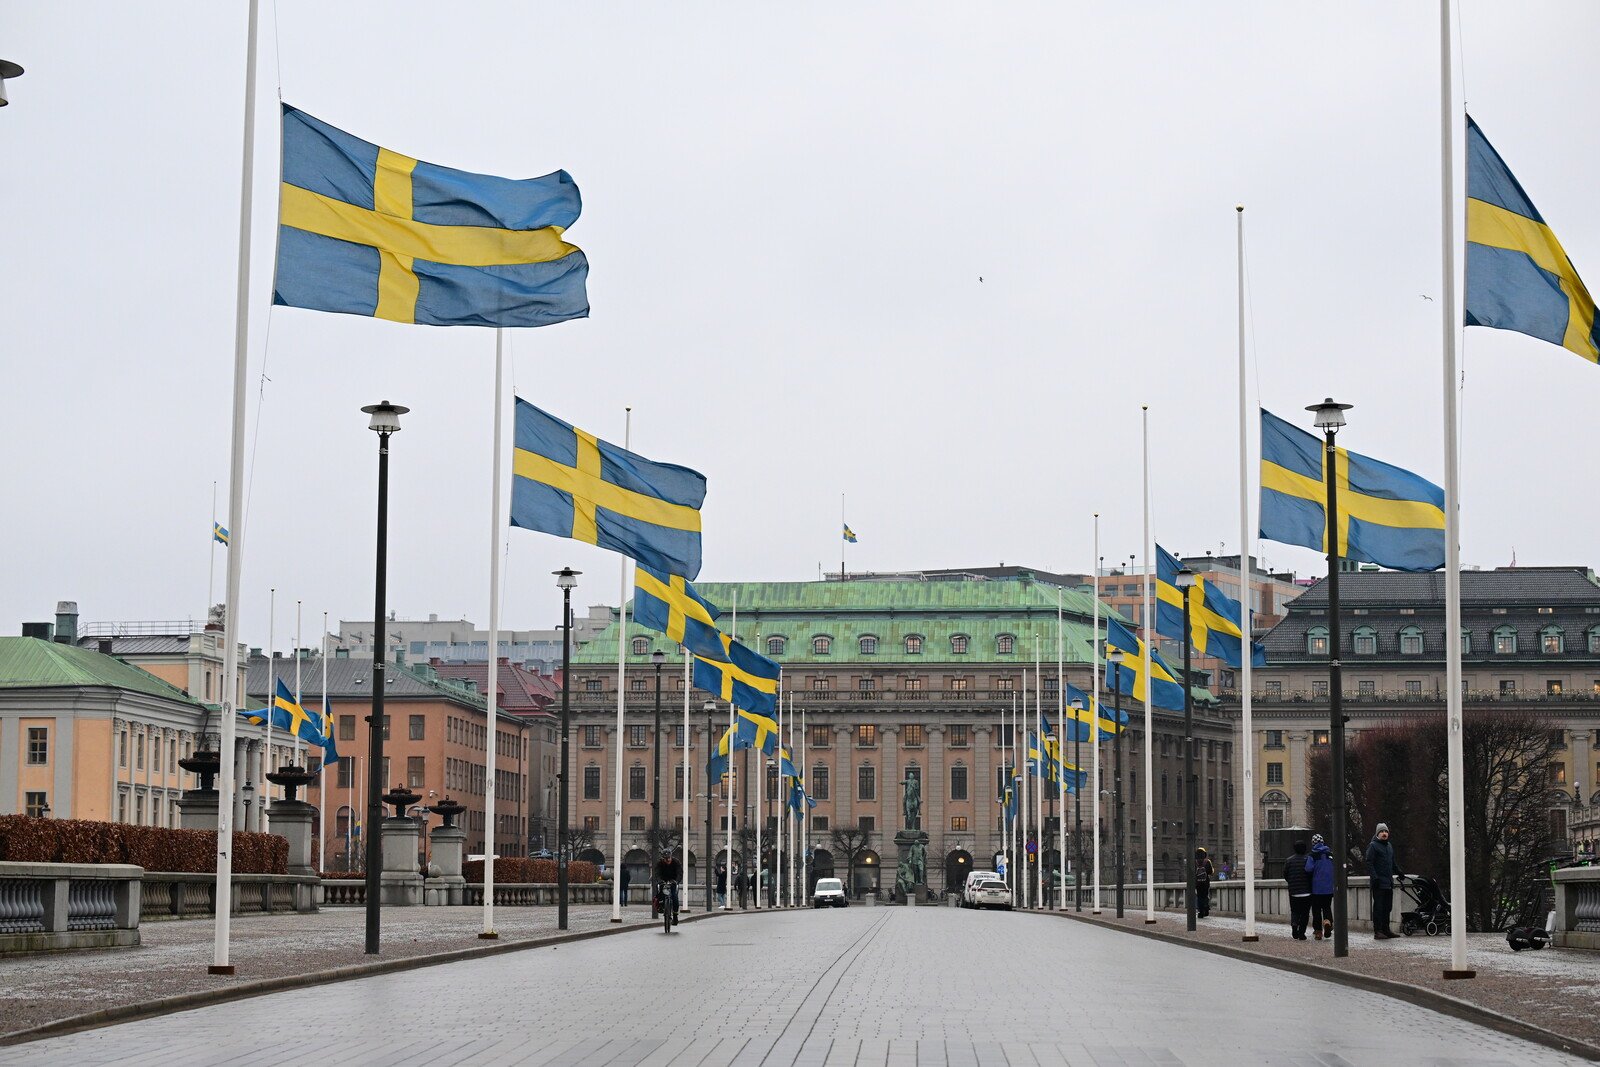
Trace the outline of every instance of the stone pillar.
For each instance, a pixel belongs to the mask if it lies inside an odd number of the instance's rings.
[[[856,786],[854,778],[854,729],[852,725],[834,725],[836,748],[833,789],[834,807],[834,820],[831,825],[836,828],[852,825],[856,821],[854,813],[854,797]]]
[[[989,870],[995,853],[1001,848],[1002,836],[995,828],[998,824],[1000,807],[996,800],[998,786],[995,779],[993,741],[995,729],[987,723],[970,727],[972,761],[974,769],[969,791],[973,801],[975,851],[982,850],[981,855],[974,855],[974,863]]]
[[[461,827],[440,825],[430,831],[432,861],[424,887],[424,902],[429,905],[461,905],[464,900],[464,885],[463,868],[466,834]]]
[[[284,837],[288,842],[288,860],[287,873],[291,875],[310,875],[318,873],[313,859],[312,832],[317,809],[312,804],[298,800],[275,800],[267,809],[267,820],[269,832]]]
[[[1267,783],[1264,764],[1261,768],[1261,776],[1257,783],[1259,793],[1272,788],[1282,788],[1290,797],[1291,805],[1286,820],[1287,825],[1310,825],[1311,816],[1308,806],[1309,784],[1309,766],[1307,761],[1308,733],[1302,730],[1288,732],[1286,750],[1280,753],[1285,761],[1284,785],[1280,787]],[[1331,827],[1311,827],[1315,832],[1329,834]],[[1259,796],[1250,799],[1259,806]]]
[[[950,843],[949,824],[946,812],[946,802],[949,786],[949,780],[944,751],[945,729],[944,725],[930,725],[925,728],[927,764],[923,771],[923,829],[930,834],[929,854],[928,858],[929,880],[946,889],[943,876],[948,852],[955,846]],[[940,873],[938,879],[931,879],[934,868]]]
[[[180,814],[180,828],[216,831],[217,827],[219,803],[217,790],[202,791],[198,789],[192,789],[184,792],[177,802]]]
[[[414,906],[423,904],[423,879],[418,870],[417,858],[420,828],[412,818],[385,817],[382,821],[382,842],[381,903],[386,906]]]

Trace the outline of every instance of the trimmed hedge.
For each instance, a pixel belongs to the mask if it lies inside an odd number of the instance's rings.
[[[559,877],[558,863],[553,859],[535,859],[503,857],[495,861],[495,876],[497,884],[555,884]],[[591,884],[599,881],[598,868],[592,862],[572,860],[568,864],[568,876],[570,884]],[[468,883],[482,883],[484,863],[481,859],[464,862],[463,873]]]
[[[173,873],[214,873],[216,869],[216,832],[212,830],[177,829],[77,820],[41,819],[12,815],[0,817],[0,861],[99,864],[135,864],[149,871]],[[276,834],[236,832],[232,835],[233,847],[232,871],[237,874],[287,874],[288,840]]]

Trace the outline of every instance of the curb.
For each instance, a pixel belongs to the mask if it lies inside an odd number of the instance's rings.
[[[59,1019],[23,1030],[0,1034],[0,1047],[22,1044],[44,1039],[278,992],[482,958],[523,950],[556,946],[603,937],[659,929],[655,921],[546,937],[346,966],[320,971],[243,982],[208,990],[171,996],[137,1004],[123,1005]],[[717,916],[717,911],[680,916],[680,924],[701,921]]]
[[[1400,1000],[1585,1059],[1600,1062],[1600,1047],[1558,1033],[1528,1022],[1511,1018],[1465,1000],[1402,982],[1352,972],[1321,964],[1285,959],[1230,945],[1201,941],[1159,931],[1123,926],[1114,922],[1075,913],[1039,912],[1045,915],[1085,923],[1093,926],[1182,946],[1355,988]]]

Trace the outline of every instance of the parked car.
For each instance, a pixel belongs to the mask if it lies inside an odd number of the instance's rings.
[[[990,879],[978,883],[973,892],[973,907],[978,909],[997,908],[1004,910],[1012,910],[1012,899],[1009,887],[1003,882],[996,879]]]
[[[846,907],[848,903],[841,878],[821,878],[817,880],[813,895],[813,908],[821,908],[826,906],[837,907]]]
[[[981,882],[991,880],[1001,880],[1001,876],[995,871],[988,871],[977,870],[970,872],[962,889],[961,906],[967,908],[971,908],[976,906],[974,898],[975,890]]]

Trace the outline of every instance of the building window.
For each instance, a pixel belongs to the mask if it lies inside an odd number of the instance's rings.
[[[632,654],[636,656],[642,656],[648,654],[650,650],[649,645],[650,643],[648,638],[640,636],[633,638],[631,644]]]
[[[1561,787],[1567,785],[1567,776],[1565,764],[1553,762],[1547,765],[1547,785],[1551,787]]]
[[[1010,654],[1014,653],[1015,639],[1013,635],[1005,634],[997,636],[997,654]]]
[[[592,724],[583,726],[583,746],[589,748],[597,748],[602,747],[601,726]]]
[[[628,746],[632,748],[642,748],[647,747],[649,727],[641,724],[628,726]]]
[[[1421,655],[1424,650],[1423,634],[1420,628],[1413,626],[1407,626],[1400,631],[1400,651],[1402,655]]]
[[[875,832],[876,828],[876,822],[875,817],[871,817],[863,816],[858,819],[858,825],[863,832],[870,833]]]
[[[582,825],[584,830],[592,834],[598,834],[600,827],[600,816],[584,816]]]
[[[950,769],[949,799],[953,801],[963,801],[968,799],[968,775],[967,768],[963,765],[958,763]]]
[[[919,724],[908,724],[903,729],[902,742],[904,747],[913,748],[924,747],[924,727]]]
[[[819,816],[813,815],[811,818],[812,830],[820,832],[827,832],[829,829],[829,818],[826,816]]]
[[[811,778],[808,784],[810,795],[815,799],[820,801],[830,799],[830,769],[824,764],[818,764],[813,769]]]
[[[43,818],[46,805],[46,793],[42,791],[27,791],[25,795],[25,814],[31,818]]]
[[[1377,651],[1377,641],[1376,632],[1373,628],[1366,626],[1355,628],[1353,639],[1353,652],[1357,655],[1375,655]]]
[[[906,695],[905,699],[922,699],[921,694],[924,688],[924,680],[919,677],[915,678],[907,678],[903,680],[902,690]]]
[[[969,685],[969,679],[965,678],[951,678],[950,683],[951,699],[966,699],[968,695]]]
[[[407,760],[407,786],[413,789],[426,788],[425,757],[417,756],[409,756]]]
[[[1360,680],[1358,683],[1358,696],[1368,697],[1375,695],[1375,682],[1372,680]]]
[[[602,681],[599,679],[587,679],[585,682],[585,692],[597,693],[602,691]]]
[[[1499,655],[1515,654],[1517,650],[1517,632],[1514,627],[1503,625],[1494,629],[1494,652]]]
[[[993,684],[998,692],[1008,693],[1013,691],[1015,684],[1015,679],[1008,677],[993,678]]]
[[[970,746],[970,736],[968,724],[953,724],[948,727],[948,746],[954,748],[966,748]]]
[[[633,815],[629,817],[629,830],[633,832],[637,832],[645,830],[645,817],[642,815]]]
[[[1499,681],[1499,691],[1501,695],[1514,695],[1516,692],[1516,682],[1512,679],[1503,679]]]
[[[858,691],[862,694],[861,699],[873,699],[875,694],[876,686],[876,679],[869,677],[863,677],[858,679]]]
[[[1546,694],[1550,696],[1560,696],[1563,691],[1563,684],[1561,680],[1557,679],[1551,679],[1546,681]]]
[[[1422,691],[1422,685],[1421,680],[1415,679],[1405,680],[1405,693],[1412,695],[1420,695]]]
[[[859,640],[859,650],[862,655],[872,655],[876,654],[878,641],[877,637],[870,635],[864,635]]]
[[[950,829],[954,832],[965,832],[968,828],[968,820],[966,816],[952,816],[950,819]]]
[[[353,782],[353,759],[347,757],[340,760],[337,765],[338,769],[338,789],[351,789]]]
[[[1560,627],[1544,627],[1540,634],[1542,654],[1561,654],[1564,650],[1564,632]]]
[[[919,655],[922,653],[923,639],[920,635],[908,635],[905,639],[905,652],[909,655]]]
[[[1283,828],[1284,824],[1285,812],[1279,808],[1271,808],[1266,811],[1268,829],[1278,829]]]
[[[1600,654],[1600,627],[1591,627],[1587,633],[1587,646],[1589,654]]]
[[[952,654],[966,654],[968,650],[969,637],[965,635],[955,635],[951,637],[951,650]]]
[[[673,747],[680,749],[684,747],[685,739],[685,727],[681,724],[674,726],[674,736]]]
[[[1279,730],[1265,730],[1265,747],[1269,749],[1281,749],[1284,747],[1283,736],[1283,731]]]
[[[48,763],[48,728],[29,727],[27,737],[27,764],[32,765],[42,765]]]
[[[588,800],[599,800],[601,795],[601,769],[598,765],[590,764],[583,769],[583,799]]]
[[[809,743],[812,749],[828,749],[831,744],[831,728],[825,725],[811,725],[809,729],[810,738]]]
[[[858,768],[858,780],[857,799],[863,801],[876,801],[876,786],[875,769],[871,765]]]
[[[646,770],[643,765],[629,767],[629,800],[646,800]]]
[[[767,640],[766,644],[767,656],[781,656],[784,652],[786,644],[786,639],[781,636],[770,636]]]
[[[876,724],[858,724],[855,730],[857,748],[873,748],[877,746],[876,729]]]
[[[421,715],[409,715],[409,739],[414,741],[419,740],[424,740],[425,736],[425,716]]]
[[[1314,747],[1326,747],[1329,743],[1329,731],[1325,730],[1312,731],[1311,742]]]
[[[1282,692],[1282,683],[1278,680],[1270,680],[1265,683],[1265,694],[1267,698],[1275,700],[1281,698]]]
[[[1306,654],[1314,656],[1328,656],[1329,650],[1328,629],[1322,626],[1314,626],[1307,631],[1306,640]]]
[[[814,637],[812,641],[812,649],[813,655],[822,656],[829,655],[831,650],[831,638],[821,635]]]
[[[1327,698],[1329,691],[1329,682],[1325,679],[1312,681],[1312,696],[1315,698]]]
[[[831,686],[831,680],[825,677],[813,677],[811,680],[811,689],[815,692],[828,692]]]
[[[1272,785],[1282,785],[1284,781],[1283,768],[1284,765],[1280,762],[1270,762],[1266,765],[1267,773],[1267,784]]]
[[[1472,651],[1472,645],[1471,634],[1469,630],[1463,628],[1460,635],[1461,645],[1461,651],[1463,655],[1468,654]]]

